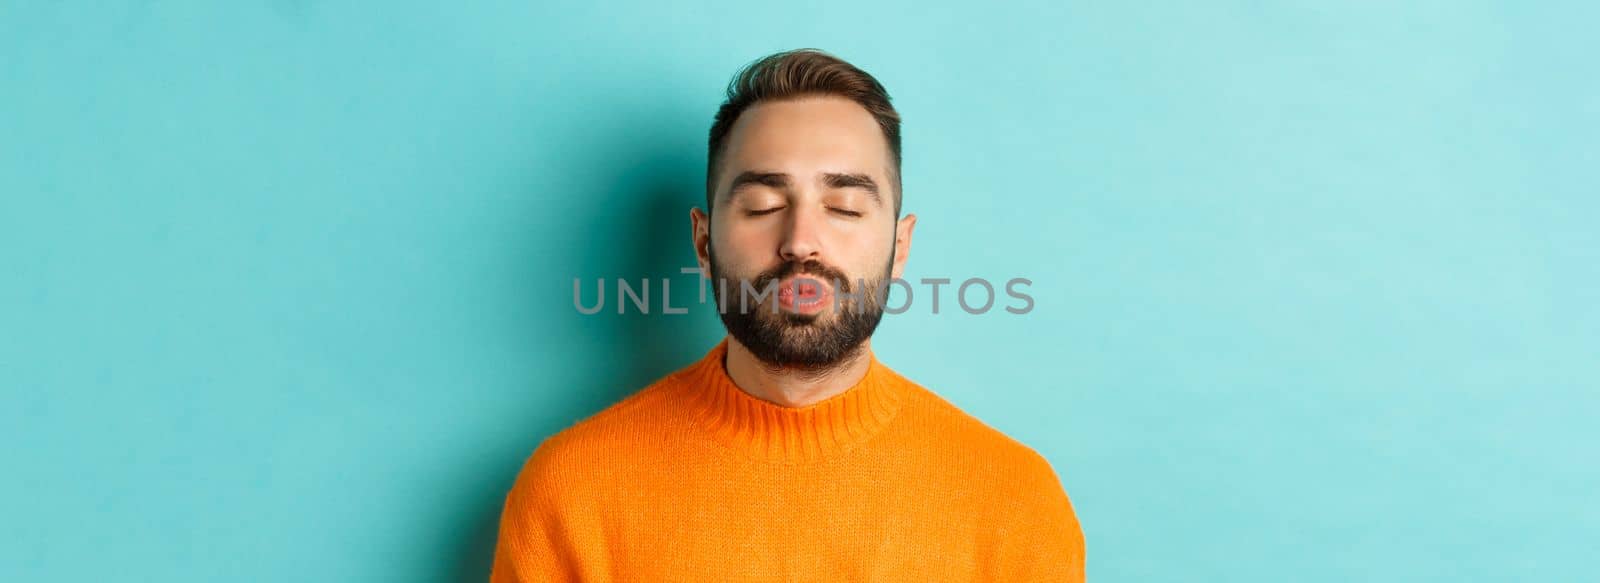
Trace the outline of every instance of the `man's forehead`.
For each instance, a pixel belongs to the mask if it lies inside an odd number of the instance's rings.
[[[827,96],[757,103],[742,114],[731,131],[723,169],[723,181],[744,171],[784,172],[803,180],[822,179],[824,173],[863,173],[881,177],[888,172],[889,153],[887,140],[871,114],[857,104],[845,98]]]
[[[888,142],[871,114],[854,102],[839,97],[821,97],[759,103],[744,112],[735,123],[729,135],[730,152],[739,155],[755,155],[767,153],[805,153],[808,149],[864,156],[868,155],[887,156]]]
[[[834,95],[808,95],[796,97],[777,99],[766,99],[755,102],[745,109],[735,124],[735,128],[757,119],[789,119],[812,120],[822,117],[831,117],[865,122],[869,125],[876,125],[875,120],[867,109],[858,103],[845,97]]]

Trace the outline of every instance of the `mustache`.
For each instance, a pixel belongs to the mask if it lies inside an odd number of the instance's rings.
[[[846,292],[851,292],[852,288],[847,276],[840,271],[815,260],[809,260],[801,262],[786,262],[761,274],[752,282],[756,289],[766,289],[767,285],[793,275],[802,274],[813,276],[817,279],[830,282],[836,287]]]

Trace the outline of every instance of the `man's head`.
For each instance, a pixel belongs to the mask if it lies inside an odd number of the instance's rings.
[[[901,196],[899,118],[881,84],[860,69],[818,50],[800,50],[774,54],[748,65],[729,84],[727,98],[717,114],[709,138],[706,210],[691,209],[696,250],[702,271],[711,278],[723,321],[733,337],[768,365],[813,370],[826,369],[857,352],[880,322],[888,280],[902,273],[916,216],[899,217]],[[743,285],[761,293],[776,281],[774,293],[742,307]]]
[[[728,84],[725,100],[717,112],[710,131],[707,165],[706,211],[713,212],[730,134],[743,113],[759,103],[828,96],[851,101],[869,114],[880,129],[889,164],[885,170],[890,180],[879,187],[893,186],[894,216],[898,218],[901,210],[901,145],[900,118],[886,90],[874,77],[845,61],[817,49],[799,49],[770,55],[747,65]]]

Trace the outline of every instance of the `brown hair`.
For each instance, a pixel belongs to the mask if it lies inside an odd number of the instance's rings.
[[[717,112],[710,132],[706,181],[707,213],[711,212],[714,201],[717,171],[722,157],[725,140],[737,118],[749,107],[760,101],[789,99],[813,95],[829,95],[847,98],[862,106],[876,119],[888,143],[892,160],[890,180],[893,184],[895,217],[899,217],[901,206],[901,144],[899,115],[891,104],[887,91],[874,77],[844,60],[817,49],[797,49],[773,54],[746,65],[730,82],[727,88],[726,99]]]

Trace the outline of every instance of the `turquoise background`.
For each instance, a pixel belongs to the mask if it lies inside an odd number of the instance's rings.
[[[466,581],[486,579],[502,498],[521,462],[544,437],[701,355],[721,333],[713,313],[580,316],[572,306],[572,278],[669,277],[693,263],[686,210],[701,201],[705,134],[727,78],[742,64],[774,50],[816,45],[858,63],[886,83],[905,119],[905,208],[921,216],[907,277],[1030,277],[1037,309],[1025,316],[918,310],[886,318],[876,344],[885,362],[1048,456],[1083,520],[1093,581],[1594,581],[1600,544],[1600,234],[1600,81],[1594,3],[1364,2],[964,5],[824,3],[716,4],[284,2],[0,3],[0,581]]]

